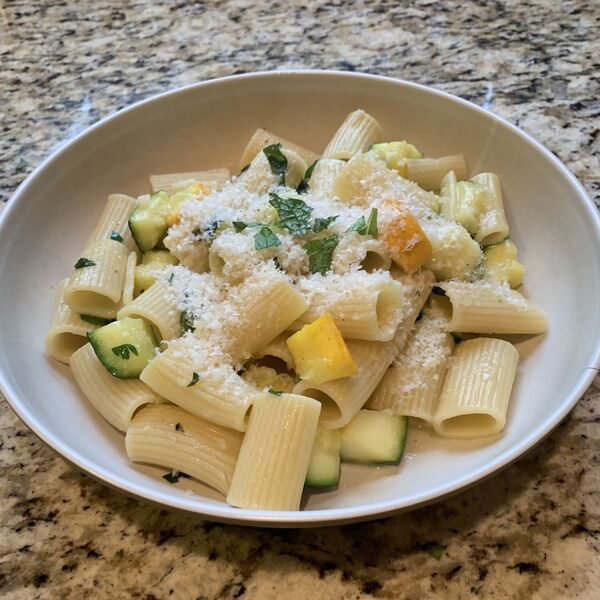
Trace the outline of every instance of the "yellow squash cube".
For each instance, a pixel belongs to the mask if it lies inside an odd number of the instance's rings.
[[[287,344],[295,363],[296,371],[301,378],[317,384],[336,379],[355,375],[358,371],[355,363],[344,340],[331,315],[327,313],[306,326],[288,338]]]
[[[507,238],[502,242],[486,247],[484,251],[484,258],[486,270],[486,277],[501,282],[507,282],[511,288],[515,288],[519,286],[523,283],[524,271],[524,266],[518,261],[518,250],[513,241]]]

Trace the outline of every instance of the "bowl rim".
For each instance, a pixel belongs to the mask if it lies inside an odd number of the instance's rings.
[[[105,484],[133,497],[149,500],[163,506],[195,513],[210,519],[237,524],[280,527],[291,526],[300,527],[329,525],[373,519],[416,508],[441,500],[479,482],[511,464],[546,437],[572,409],[588,388],[600,370],[600,338],[592,352],[590,365],[584,368],[559,408],[528,435],[484,465],[445,485],[441,485],[423,494],[416,494],[402,501],[392,500],[362,504],[357,506],[300,511],[263,511],[238,508],[226,505],[206,504],[202,499],[172,496],[137,485],[95,464],[64,443],[33,415],[10,384],[4,372],[0,369],[0,390],[15,413],[40,439],[73,465]],[[94,131],[142,106],[195,89],[251,79],[290,78],[340,78],[367,81],[381,81],[431,94],[485,115],[511,131],[549,160],[561,173],[579,195],[600,246],[600,213],[580,182],[560,160],[533,137],[523,131],[504,118],[471,102],[434,87],[382,75],[334,70],[290,69],[277,71],[260,71],[222,77],[193,83],[160,93],[134,103],[106,116],[57,148],[38,165],[17,188],[0,213],[0,235],[28,189],[58,157]]]

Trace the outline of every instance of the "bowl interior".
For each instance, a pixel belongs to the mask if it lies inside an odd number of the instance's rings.
[[[599,218],[579,185],[553,157],[519,131],[480,109],[429,89],[387,79],[347,74],[306,72],[262,74],[214,81],[169,93],[130,108],[99,124],[59,151],[27,180],[3,215],[0,232],[0,382],[19,415],[60,452],[95,475],[134,494],[224,519],[278,523],[313,523],[358,518],[431,500],[484,476],[521,453],[557,423],[584,390],[598,364],[600,279],[589,276],[600,272]],[[129,464],[124,451],[124,439],[95,413],[71,380],[67,369],[46,358],[43,341],[49,324],[56,282],[68,275],[110,192],[146,193],[148,174],[228,166],[235,172],[243,147],[256,127],[263,126],[319,152],[347,113],[359,106],[378,118],[388,139],[408,139],[430,156],[463,152],[472,173],[492,170],[501,176],[511,231],[526,268],[525,294],[549,314],[549,330],[546,335],[517,341],[521,359],[504,434],[491,440],[467,442],[441,440],[412,427],[406,457],[398,467],[371,468],[344,465],[340,490],[306,497],[303,514],[242,511],[229,507],[218,493],[189,481],[170,487],[160,476],[165,470]]]

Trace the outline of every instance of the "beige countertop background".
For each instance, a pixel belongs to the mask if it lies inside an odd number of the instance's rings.
[[[544,442],[512,466],[474,488],[433,506],[374,522],[323,529],[267,530],[218,524],[128,498],[77,471],[30,433],[3,401],[0,406],[0,597],[8,599],[51,598],[191,598],[298,599],[311,598],[502,599],[600,598],[600,381],[598,377],[572,413]],[[596,2],[403,2],[381,1],[248,2],[243,0],[196,2],[132,1],[0,0],[0,201],[4,201],[44,157],[97,120],[133,102],[185,84],[236,73],[285,68],[329,68],[383,74],[437,87],[479,104],[517,124],[556,153],[577,176],[600,207],[600,63],[600,8]]]

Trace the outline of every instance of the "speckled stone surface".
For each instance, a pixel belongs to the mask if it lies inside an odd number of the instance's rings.
[[[50,598],[404,598],[408,599],[527,598],[600,598],[600,378],[596,381],[570,416],[546,441],[511,467],[473,489],[430,507],[377,522],[326,529],[273,531],[214,524],[193,516],[168,512],[146,502],[131,500],[81,474],[30,434],[2,401],[0,407],[0,596],[9,599]],[[98,119],[137,100],[191,82],[247,71],[292,68],[332,68],[378,73],[429,84],[485,106],[522,127],[556,153],[579,178],[600,207],[599,5],[595,2],[480,2],[304,1],[268,2],[60,1],[0,1],[0,196],[5,201],[31,169],[53,150]]]

